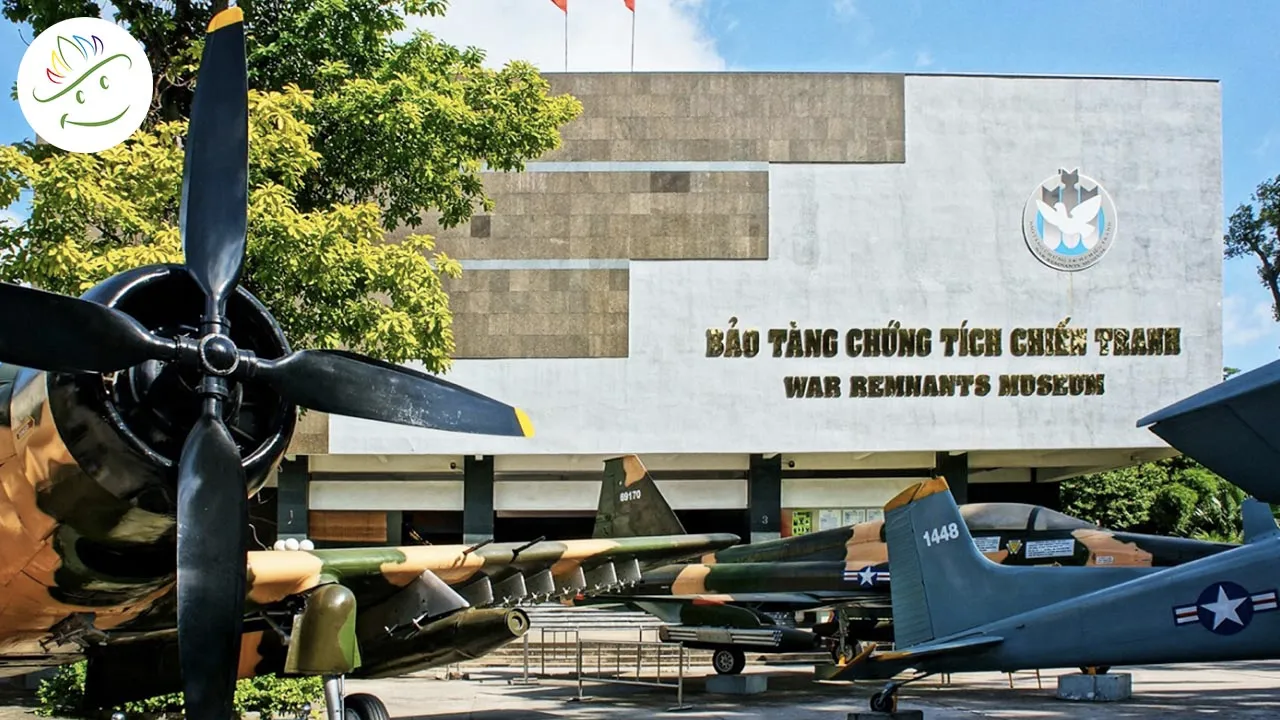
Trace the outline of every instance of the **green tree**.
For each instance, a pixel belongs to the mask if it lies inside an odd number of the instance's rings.
[[[1280,177],[1259,184],[1252,198],[1257,207],[1249,203],[1241,204],[1230,217],[1224,248],[1225,258],[1251,257],[1258,261],[1257,273],[1261,284],[1268,289],[1272,297],[1274,318],[1280,322],[1280,233]]]
[[[386,231],[420,225],[424,213],[438,213],[445,227],[465,222],[477,208],[492,209],[481,182],[481,168],[510,172],[560,144],[558,128],[582,112],[572,96],[550,96],[548,83],[527,63],[513,62],[498,70],[483,68],[483,51],[457,48],[419,31],[398,42],[391,37],[406,29],[405,15],[444,13],[446,0],[248,0],[239,4],[245,11],[251,85],[249,242],[243,285],[265,302],[297,347],[346,347],[394,362],[419,360],[431,371],[446,370],[454,347],[451,316],[440,276],[458,277],[460,264],[436,250],[432,237],[416,233],[396,242],[383,242]],[[117,16],[144,45],[156,76],[156,102],[144,126],[127,143],[97,155],[77,155],[26,142],[0,148],[0,208],[30,192],[31,216],[19,226],[0,228],[0,278],[76,295],[115,272],[142,264],[181,261],[177,223],[183,158],[181,147],[204,29],[212,12],[209,3],[116,1]],[[4,0],[5,17],[41,29],[69,16],[100,14],[99,5],[81,0]]]
[[[1109,529],[1128,530],[1143,527],[1148,523],[1151,506],[1157,491],[1167,476],[1153,462],[1066,480],[1060,484],[1060,498],[1065,513]]]
[[[1239,541],[1242,531],[1241,507],[1245,496],[1242,491],[1190,458],[1181,456],[1126,468],[1083,476],[1065,481],[1060,485],[1064,512],[1109,529],[1191,537],[1231,542]]]

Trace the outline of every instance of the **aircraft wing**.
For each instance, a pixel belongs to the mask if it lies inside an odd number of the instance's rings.
[[[571,595],[584,589],[602,589],[638,579],[641,567],[657,563],[676,562],[736,544],[740,538],[731,534],[688,534],[664,536],[490,544],[471,549],[456,545],[353,548],[303,551],[256,551],[248,553],[248,601],[257,606],[269,605],[329,583],[348,585],[362,603],[384,599],[429,573],[461,594],[474,607],[537,596]]]
[[[868,662],[911,662],[926,658],[931,658],[947,655],[961,655],[985,649],[1003,642],[1003,637],[980,635],[941,642],[922,644],[907,649],[878,652],[873,653],[867,658]]]
[[[1280,360],[1236,376],[1138,420],[1138,427],[1151,425],[1150,430],[1177,449],[1262,501],[1273,504],[1280,503],[1280,425]]]
[[[1003,642],[1002,636],[977,635],[940,642],[922,644],[903,650],[880,651],[869,649],[844,665],[836,665],[819,673],[822,680],[884,679],[894,676],[908,668],[915,667],[923,660],[949,656],[956,657],[976,653]]]

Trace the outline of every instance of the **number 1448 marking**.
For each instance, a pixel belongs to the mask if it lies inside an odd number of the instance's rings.
[[[950,524],[936,528],[931,531],[926,530],[923,534],[923,538],[927,546],[932,546],[944,542],[959,538],[958,526],[955,522]]]

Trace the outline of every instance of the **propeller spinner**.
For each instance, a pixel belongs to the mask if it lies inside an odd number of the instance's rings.
[[[177,590],[179,646],[187,717],[193,720],[224,720],[231,715],[243,614],[246,563],[243,531],[227,532],[248,525],[246,477],[238,449],[222,417],[232,381],[265,383],[289,403],[325,412],[426,428],[493,435],[532,436],[531,422],[521,410],[432,376],[348,352],[302,350],[273,361],[237,347],[230,337],[225,309],[242,273],[246,244],[248,137],[245,39],[242,10],[232,6],[217,13],[209,24],[187,138],[180,219],[185,266],[206,297],[197,337],[166,338],[153,333],[126,313],[98,303],[0,282],[0,361],[51,372],[115,372],[155,359],[198,370],[202,412],[186,438],[178,464],[177,549]]]

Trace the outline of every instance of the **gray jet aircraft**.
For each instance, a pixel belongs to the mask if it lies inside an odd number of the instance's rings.
[[[1201,392],[1139,421],[1139,426],[1154,425],[1151,431],[1254,496],[1244,506],[1245,543],[1239,547],[1172,568],[1119,568],[1101,574],[1097,568],[1009,567],[990,562],[977,551],[944,479],[936,478],[910,487],[885,506],[885,528],[889,559],[894,575],[891,601],[895,622],[895,650],[879,652],[870,647],[830,678],[887,679],[913,668],[915,675],[890,682],[870,699],[873,711],[892,711],[899,687],[929,675],[943,673],[1271,659],[1280,657],[1280,612],[1276,612],[1280,579],[1280,532],[1266,503],[1280,503],[1280,365],[1278,361]]]

